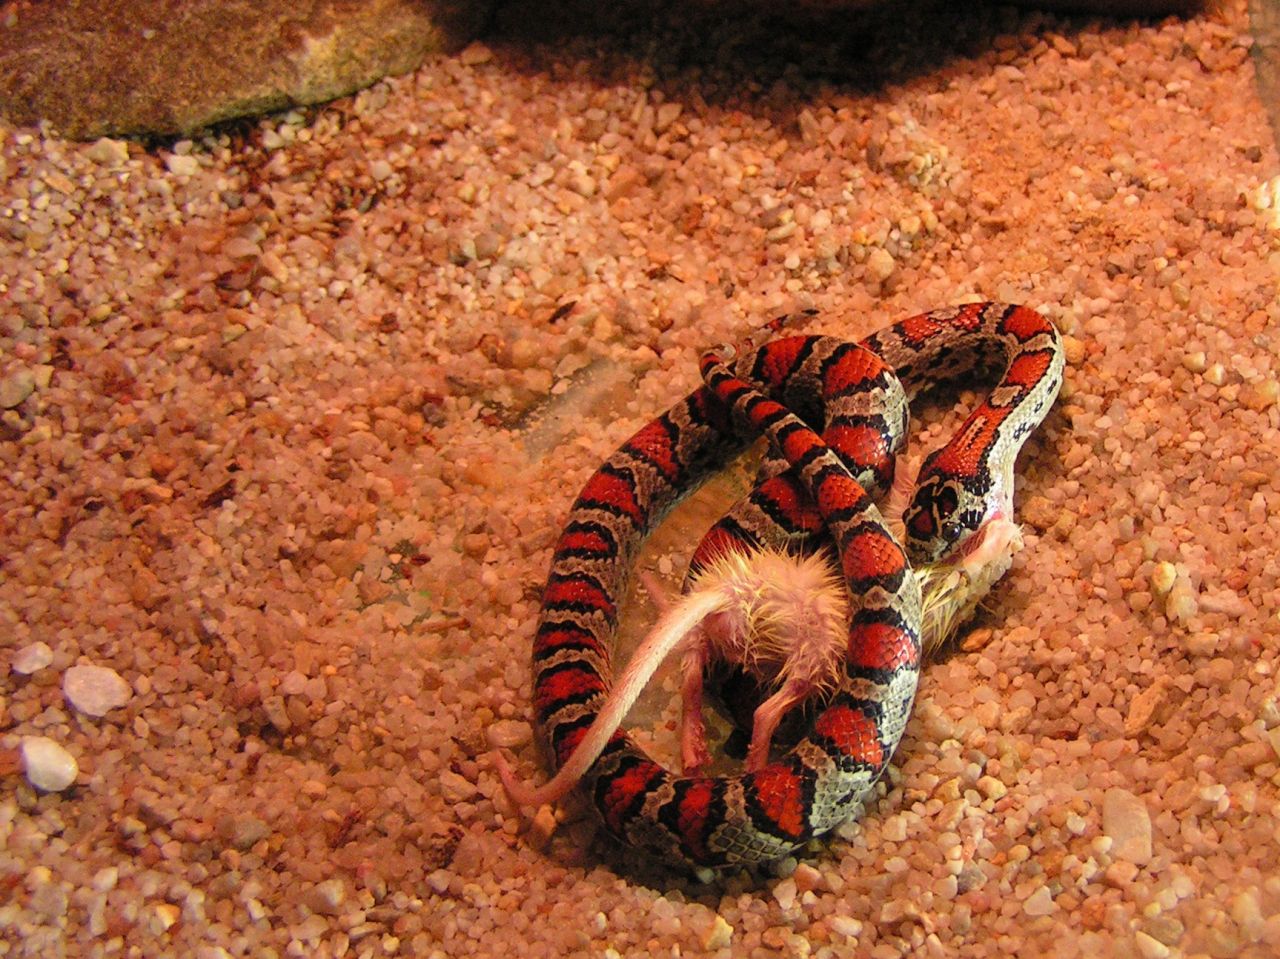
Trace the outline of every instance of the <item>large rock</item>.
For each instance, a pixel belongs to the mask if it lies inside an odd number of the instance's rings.
[[[0,114],[13,124],[28,125],[47,119],[59,133],[80,139],[123,134],[185,134],[223,120],[327,100],[354,91],[382,77],[411,71],[431,52],[456,49],[472,38],[487,18],[492,0],[260,0],[131,0],[18,0],[0,5]]]

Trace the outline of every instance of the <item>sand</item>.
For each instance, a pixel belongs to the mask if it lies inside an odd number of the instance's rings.
[[[838,17],[797,26],[745,15],[725,25],[666,16],[611,36],[496,37],[343,101],[174,144],[70,143],[43,129],[2,130],[0,176],[0,617],[5,676],[0,681],[0,955],[47,956],[834,956],[1269,956],[1280,950],[1279,581],[1280,160],[1254,87],[1244,3],[1229,0],[1220,12],[1182,21],[1108,22],[986,8],[967,17],[905,4],[855,30]],[[959,648],[925,670],[915,715],[889,774],[861,818],[792,860],[706,882],[643,863],[601,838],[584,803],[522,817],[502,795],[489,751],[507,747],[524,775],[542,777],[528,724],[528,652],[551,547],[579,485],[622,439],[695,386],[698,349],[742,336],[774,315],[811,310],[795,327],[855,338],[901,316],[973,298],[1028,302],[1060,324],[1070,359],[1064,395],[1020,461],[1019,509],[1028,544]],[[701,529],[665,529],[656,568],[674,582]],[[922,409],[916,450],[939,442],[951,414]],[[645,729],[662,741],[673,716],[669,681]]]

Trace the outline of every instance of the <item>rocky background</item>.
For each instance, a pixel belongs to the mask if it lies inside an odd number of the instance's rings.
[[[18,0],[0,6],[0,117],[17,126],[47,122],[61,135],[80,140],[112,135],[188,135],[218,122],[323,102],[362,89],[382,77],[410,72],[432,53],[455,52],[480,35],[495,11],[495,0],[316,0],[312,2],[215,0],[191,3],[180,0]],[[552,3],[510,5],[502,12],[531,26],[583,27],[602,17],[643,14],[653,3],[625,4],[624,9],[602,14],[593,4]],[[1197,0],[1057,0],[1033,5],[1075,11],[1151,15],[1198,8]],[[876,0],[810,0],[789,6],[791,15],[874,6]],[[697,7],[727,6],[703,1]]]

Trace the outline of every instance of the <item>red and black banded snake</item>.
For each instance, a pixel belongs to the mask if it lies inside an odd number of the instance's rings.
[[[673,504],[762,432],[774,453],[752,495],[712,529],[694,555],[694,566],[725,549],[823,533],[834,540],[850,601],[844,664],[801,741],[776,761],[761,757],[738,776],[676,775],[651,759],[622,731],[597,732],[599,758],[550,788],[527,790],[498,762],[509,792],[519,802],[553,800],[579,778],[611,835],[668,862],[715,868],[777,859],[850,818],[885,769],[903,733],[915,694],[920,660],[920,589],[912,567],[949,561],[965,552],[990,520],[1012,516],[1013,462],[1056,398],[1063,376],[1063,351],[1053,324],[1029,307],[977,302],[907,318],[855,344],[818,336],[790,336],[748,348],[729,365],[713,352],[701,361],[705,385],[631,436],[585,483],[555,550],[533,648],[535,724],[557,768],[565,767],[598,720],[611,691],[611,649],[627,578],[641,542]],[[905,516],[905,548],[890,534],[873,502],[892,479],[894,456],[905,435],[907,401],[934,383],[967,374],[1001,376],[949,442],[925,458]]]

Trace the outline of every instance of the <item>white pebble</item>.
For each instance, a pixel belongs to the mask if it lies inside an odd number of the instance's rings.
[[[832,931],[847,938],[856,939],[861,936],[864,926],[862,920],[846,915],[835,915],[830,921],[829,926]]]
[[[1184,368],[1193,373],[1203,373],[1207,368],[1207,359],[1206,354],[1202,351],[1194,351],[1184,354],[1182,361]]]
[[[1169,617],[1185,625],[1198,611],[1199,605],[1195,589],[1186,580],[1178,580],[1166,597],[1166,611]]]
[[[197,157],[189,155],[179,155],[175,154],[166,158],[166,165],[170,173],[176,176],[191,176],[199,171],[200,165]]]
[[[711,924],[704,932],[702,938],[702,944],[705,950],[710,951],[728,948],[732,940],[733,928],[723,917],[717,914]]]
[[[22,739],[21,752],[25,773],[32,786],[46,792],[59,792],[70,786],[78,775],[78,766],[74,757],[58,743],[48,737],[30,736]]]
[[[115,866],[108,866],[98,870],[94,875],[92,879],[92,888],[100,892],[108,892],[115,888],[119,879],[119,869]]]
[[[466,778],[449,770],[445,770],[440,775],[441,794],[448,803],[456,803],[468,801],[474,797],[477,791],[475,784]]]
[[[1111,788],[1104,793],[1102,814],[1104,834],[1112,840],[1111,854],[1116,858],[1141,866],[1150,860],[1152,853],[1152,825],[1146,805],[1141,798],[1122,788]]]
[[[1057,907],[1047,886],[1039,886],[1025,901],[1023,907],[1026,914],[1033,917],[1049,915],[1055,911]]]
[[[893,273],[896,268],[896,263],[892,255],[882,248],[876,248],[871,251],[867,260],[867,268],[873,278],[880,282],[887,280]]]
[[[38,641],[25,646],[16,653],[12,662],[13,671],[23,675],[30,675],[48,666],[52,661],[52,649],[43,641]]]
[[[120,165],[128,160],[128,145],[125,141],[112,139],[103,137],[96,141],[86,150],[86,155],[97,164],[110,167]]]
[[[908,828],[905,816],[901,815],[895,815],[886,819],[882,827],[882,835],[884,839],[894,842],[901,842],[906,840],[908,833]]]
[[[1156,565],[1151,574],[1150,581],[1153,591],[1162,596],[1169,592],[1177,578],[1177,571],[1173,564],[1166,561],[1162,561]]]
[[[487,731],[487,736],[490,746],[497,748],[515,748],[532,740],[532,730],[528,723],[515,720],[499,720],[491,724]]]
[[[94,717],[101,717],[108,712],[125,704],[132,694],[129,686],[117,672],[110,668],[91,665],[78,665],[69,668],[64,675],[63,690],[67,700],[78,712]]]
[[[1135,945],[1143,959],[1163,959],[1171,954],[1169,948],[1158,940],[1142,931],[1135,933]]]
[[[793,879],[788,878],[783,880],[776,884],[773,891],[773,895],[779,906],[785,910],[790,908],[794,903],[796,898],[797,888]]]
[[[303,901],[305,905],[317,914],[329,916],[337,915],[345,901],[346,891],[344,883],[338,879],[330,879],[318,883],[304,895]]]

